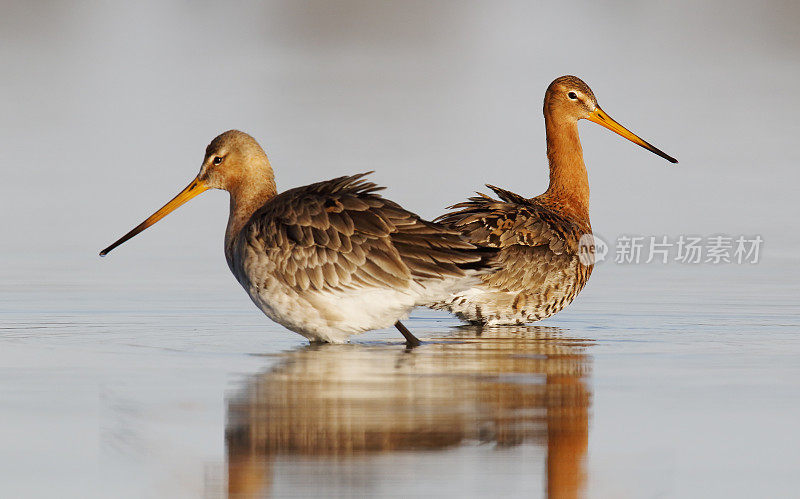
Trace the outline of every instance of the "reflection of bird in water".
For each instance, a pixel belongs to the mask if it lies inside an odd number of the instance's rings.
[[[563,76],[553,81],[545,92],[544,113],[550,176],[550,185],[544,194],[530,199],[500,188],[488,185],[500,199],[481,194],[451,208],[456,209],[437,219],[452,228],[460,230],[473,243],[482,247],[499,249],[500,270],[482,277],[483,282],[476,287],[455,294],[436,306],[454,313],[472,323],[496,325],[529,323],[551,316],[571,303],[587,282],[594,262],[594,246],[589,216],[589,185],[577,125],[579,119],[587,119],[607,128],[673,163],[677,161],[621,126],[600,108],[592,91],[583,81],[573,76]]]
[[[243,132],[232,130],[217,136],[207,148],[199,174],[181,193],[150,217],[103,251],[102,256],[157,222],[179,206],[208,189],[224,189],[230,193],[230,214],[225,236],[225,256],[230,269],[256,305],[271,319],[313,341],[343,343],[352,334],[395,325],[412,346],[420,343],[399,321],[415,306],[428,305],[479,282],[477,276],[486,266],[484,259],[497,250],[478,250],[455,231],[426,221],[376,193],[383,188],[363,179],[363,174],[329,180],[277,193],[273,171],[266,155],[254,138]]]
[[[239,395],[229,399],[227,428],[229,487],[231,495],[256,496],[270,488],[273,472],[270,462],[306,462],[312,458],[324,482],[326,465],[334,469],[343,462],[402,451],[428,451],[462,448],[481,443],[493,443],[503,449],[529,443],[546,449],[546,486],[551,497],[577,497],[584,481],[582,462],[587,450],[590,395],[585,379],[589,371],[589,358],[584,351],[589,342],[568,338],[557,328],[532,327],[485,330],[478,340],[472,331],[462,330],[455,335],[436,339],[414,350],[402,352],[378,345],[314,346],[285,354],[277,368],[251,378]],[[386,469],[375,473],[390,475],[398,470]]]

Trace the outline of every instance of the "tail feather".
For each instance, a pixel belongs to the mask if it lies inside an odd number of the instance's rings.
[[[481,275],[491,273],[499,269],[500,267],[500,263],[498,259],[499,248],[489,247],[476,247],[471,253],[480,256],[479,260],[456,265],[464,271],[477,271],[477,274]]]

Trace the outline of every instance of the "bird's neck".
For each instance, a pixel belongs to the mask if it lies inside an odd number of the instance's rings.
[[[583,155],[576,121],[569,119],[560,119],[545,112],[546,139],[547,143],[547,154],[550,170],[550,184],[544,196],[567,209],[575,215],[588,220],[589,214],[589,189],[587,172],[583,159]]]
[[[233,249],[236,238],[255,212],[277,194],[276,186],[273,175],[269,175],[259,181],[243,181],[230,190],[230,212],[225,237],[225,255],[230,263]]]

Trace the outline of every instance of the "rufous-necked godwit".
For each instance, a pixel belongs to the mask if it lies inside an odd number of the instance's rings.
[[[451,228],[461,231],[472,243],[481,247],[499,249],[499,271],[481,276],[482,284],[453,295],[433,307],[448,310],[469,322],[491,325],[523,324],[546,318],[558,312],[571,303],[584,286],[592,271],[594,262],[592,233],[589,216],[589,186],[577,125],[578,120],[587,119],[603,126],[673,163],[677,161],[623,127],[601,109],[591,89],[578,77],[562,76],[552,82],[545,93],[544,108],[547,148],[550,171],[550,183],[545,193],[531,199],[488,184],[500,200],[481,193],[465,202],[450,207],[451,211],[436,219]]]
[[[255,304],[271,319],[313,341],[342,343],[352,334],[395,325],[413,346],[420,342],[399,322],[414,306],[431,304],[479,282],[478,275],[485,271],[490,254],[467,242],[458,232],[424,220],[375,192],[383,189],[363,179],[365,174],[341,177],[277,193],[274,175],[266,154],[253,137],[232,129],[216,137],[207,148],[199,174],[182,192],[146,220],[101,252],[101,257],[155,223],[188,200],[208,189],[224,189],[230,193],[230,212],[225,237],[225,255],[229,268]]]

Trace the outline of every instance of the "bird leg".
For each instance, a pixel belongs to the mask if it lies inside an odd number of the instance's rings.
[[[408,346],[413,347],[419,346],[421,344],[420,340],[413,335],[400,321],[395,322],[395,326],[405,338]]]

